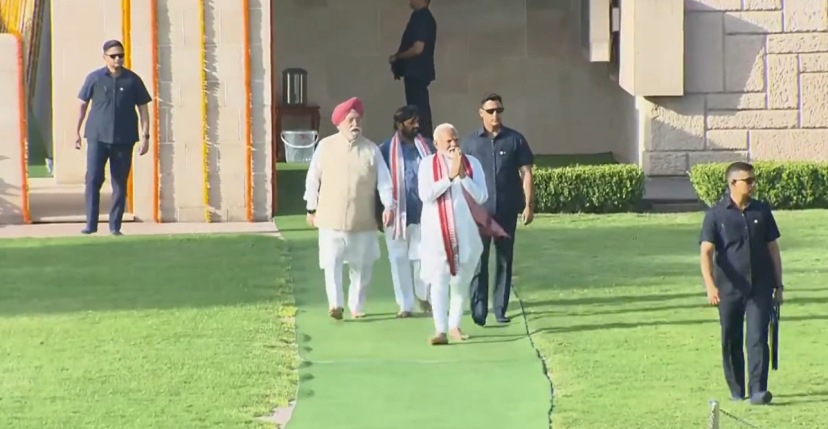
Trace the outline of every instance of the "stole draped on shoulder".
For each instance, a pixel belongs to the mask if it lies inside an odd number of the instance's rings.
[[[478,226],[478,229],[482,237],[497,238],[510,238],[509,234],[504,230],[488,212],[487,210],[477,203],[464,188],[464,195],[472,216]]]

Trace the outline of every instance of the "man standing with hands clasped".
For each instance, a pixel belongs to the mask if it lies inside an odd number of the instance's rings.
[[[91,105],[83,136],[87,141],[87,165],[85,189],[86,215],[86,226],[81,232],[85,234],[97,233],[100,204],[100,190],[105,180],[105,165],[109,162],[113,195],[113,203],[109,216],[109,228],[112,235],[121,236],[121,226],[126,204],[127,183],[132,164],[134,144],[139,141],[138,128],[139,116],[142,131],[139,155],[145,155],[149,149],[149,122],[148,105],[152,100],[141,78],[136,74],[123,66],[125,54],[122,42],[111,39],[103,44],[103,56],[105,67],[95,70],[88,75],[79,93],[80,104],[76,131],[75,148],[80,150],[82,146],[81,128],[87,115],[87,108]]]
[[[421,226],[422,230],[421,252],[422,268],[421,275],[424,281],[430,285],[432,312],[436,332],[429,342],[433,345],[444,345],[448,343],[448,335],[459,342],[469,338],[460,328],[464,302],[468,292],[470,283],[483,251],[483,245],[477,223],[473,214],[474,206],[484,203],[488,199],[485,173],[478,160],[471,156],[465,156],[460,149],[456,128],[450,124],[441,124],[435,128],[434,141],[437,153],[423,158],[419,165],[418,179],[418,191],[422,204]]]
[[[744,322],[747,318],[748,396],[751,404],[765,405],[770,403],[773,396],[767,388],[769,365],[769,324],[774,301],[781,303],[783,299],[782,269],[780,252],[777,241],[781,234],[768,204],[751,198],[756,180],[752,165],[744,162],[735,162],[729,166],[726,172],[729,194],[706,212],[701,233],[701,271],[710,304],[718,307],[721,329],[722,359],[725,378],[733,400],[745,400]]]

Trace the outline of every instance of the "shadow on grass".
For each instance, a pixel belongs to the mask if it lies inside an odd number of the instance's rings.
[[[605,322],[593,324],[571,325],[556,327],[548,327],[531,330],[530,335],[545,333],[565,333],[582,332],[601,331],[619,329],[632,329],[646,327],[681,326],[704,325],[718,325],[719,321],[715,318],[704,318],[706,319],[683,320],[664,320],[645,322]],[[820,316],[809,315],[811,316],[793,316],[785,317],[782,323],[788,322],[805,321],[821,321],[828,320],[828,315]]]
[[[86,238],[80,239],[30,240],[3,243],[0,248],[3,255],[0,259],[0,316],[8,316],[99,311],[192,308],[245,305],[280,300],[290,303],[290,289],[287,280],[288,259],[284,243],[271,237],[248,235],[237,236]]]

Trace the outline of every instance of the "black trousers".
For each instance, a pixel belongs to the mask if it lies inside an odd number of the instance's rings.
[[[496,263],[495,282],[492,296],[494,301],[493,310],[496,317],[505,317],[508,307],[512,283],[513,259],[518,213],[496,213],[494,218],[512,238],[494,240]],[[488,312],[489,284],[489,257],[492,242],[491,238],[483,237],[483,251],[477,273],[472,282],[470,302],[472,318],[478,324],[485,324]]]
[[[769,359],[768,331],[773,302],[772,290],[762,290],[747,295],[739,293],[720,295],[719,311],[721,330],[723,370],[726,382],[733,397],[745,397],[745,361],[743,347],[747,348],[748,362],[748,394],[752,395],[767,390]],[[745,343],[744,327],[746,319],[747,337]]]
[[[432,120],[428,87],[430,82],[418,79],[404,78],[404,85],[406,101],[406,105],[413,105],[417,107],[419,112],[419,128],[422,135],[431,139],[433,134],[433,127]]]
[[[134,144],[118,144],[106,143],[93,140],[87,140],[87,167],[85,184],[86,228],[91,231],[97,231],[100,206],[100,191],[105,179],[105,168],[108,161],[109,163],[113,196],[113,203],[109,215],[109,228],[111,232],[120,231],[126,203],[127,181],[131,169]]]

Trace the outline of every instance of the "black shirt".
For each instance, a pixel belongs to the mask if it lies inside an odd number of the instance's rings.
[[[728,195],[706,212],[699,241],[713,243],[715,247],[715,276],[716,284],[722,294],[742,293],[747,295],[752,292],[769,291],[776,287],[776,278],[768,244],[778,239],[780,235],[775,219],[768,204],[753,199],[742,212]]]
[[[408,49],[417,42],[423,42],[424,46],[423,52],[416,56],[403,61],[403,71],[405,79],[411,79],[428,82],[435,80],[435,74],[434,54],[436,45],[437,31],[437,23],[427,6],[418,10],[413,11],[402,36],[398,52],[402,52]]]
[[[118,76],[113,76],[105,67],[94,71],[88,75],[77,97],[85,102],[92,102],[85,127],[84,137],[89,140],[115,144],[132,144],[139,141],[137,107],[151,102],[152,98],[140,77],[130,70],[124,68]]]
[[[504,126],[493,139],[483,127],[461,141],[461,150],[466,154],[473,156],[479,160],[485,172],[488,195],[488,199],[483,205],[491,214],[516,215],[525,208],[525,200],[519,168],[534,164],[534,155],[528,143],[523,135],[517,131]]]

